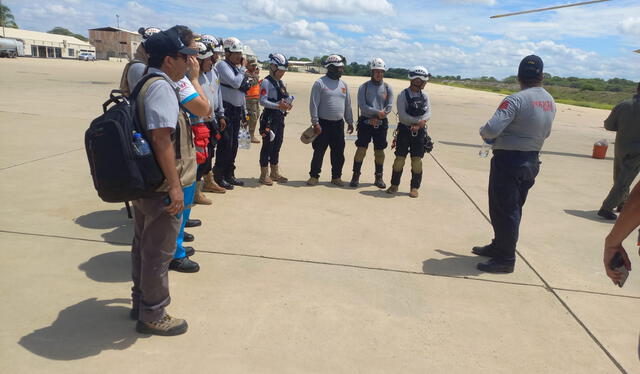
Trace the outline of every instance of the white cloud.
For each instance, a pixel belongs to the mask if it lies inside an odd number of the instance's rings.
[[[324,17],[347,16],[351,19],[358,16],[375,14],[382,17],[394,14],[394,9],[392,4],[386,0],[244,0],[242,4],[245,10],[256,15],[267,15],[272,21],[281,22],[286,22],[302,16],[309,17]]]
[[[339,25],[337,26],[338,28],[343,30],[348,31],[355,33],[365,33],[365,30],[363,26],[352,24],[342,24],[344,25]]]
[[[212,21],[221,22],[228,22],[229,20],[228,16],[225,16],[227,15],[220,13],[217,13],[208,18]]]
[[[476,4],[487,5],[492,6],[496,4],[496,0],[445,0],[446,3],[459,4]]]
[[[640,36],[640,17],[629,17],[624,19],[620,22],[619,26],[620,32],[629,36]]]
[[[294,22],[290,22],[282,25],[278,32],[280,35],[291,38],[298,39],[305,39],[307,40],[312,39],[316,36],[316,32],[327,33],[329,32],[329,27],[325,23],[321,22],[309,22],[303,19]]]
[[[382,30],[383,35],[387,36],[391,38],[406,40],[408,40],[412,38],[405,33],[399,30],[392,28],[386,28]]]

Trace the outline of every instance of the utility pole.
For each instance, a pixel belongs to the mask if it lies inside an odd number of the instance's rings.
[[[117,28],[119,28],[119,17],[121,17],[117,14],[116,13],[117,23]]]

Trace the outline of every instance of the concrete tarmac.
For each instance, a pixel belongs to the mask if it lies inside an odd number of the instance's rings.
[[[559,104],[553,131],[543,150],[541,171],[525,205],[515,273],[507,275],[481,274],[474,266],[485,259],[470,254],[471,246],[487,244],[492,236],[487,207],[488,158],[480,158],[478,128],[486,122],[500,102],[503,95],[428,84],[433,113],[428,129],[435,143],[434,152],[424,157],[424,177],[419,199],[408,198],[410,172],[407,164],[398,196],[392,197],[373,186],[373,149],[366,154],[360,188],[338,188],[330,184],[330,161],[326,156],[319,186],[306,186],[312,150],[298,138],[309,123],[308,106],[310,88],[317,75],[288,72],[284,78],[296,100],[287,121],[280,170],[291,182],[268,187],[257,184],[259,145],[239,151],[237,176],[248,184],[224,195],[208,194],[215,204],[193,208],[192,217],[204,220],[203,226],[187,230],[196,236],[194,258],[202,267],[196,274],[169,273],[172,301],[167,311],[190,322],[186,335],[168,338],[137,334],[129,317],[131,283],[129,253],[133,227],[122,205],[103,203],[94,190],[84,149],[84,133],[92,119],[99,115],[110,90],[118,85],[123,63],[0,58],[0,239],[1,283],[0,373],[192,372],[201,373],[637,373],[639,324],[634,317],[640,308],[640,284],[633,271],[624,289],[612,285],[602,270],[602,244],[612,225],[595,214],[612,184],[612,148],[604,161],[590,158],[593,142],[604,137],[612,141],[615,135],[601,128],[608,111]],[[349,181],[355,146],[348,139],[343,179]],[[368,78],[347,76],[355,108],[357,87]],[[389,183],[393,154],[387,149],[385,182]],[[625,243],[635,266],[636,236]],[[397,95],[409,82],[387,79]]]

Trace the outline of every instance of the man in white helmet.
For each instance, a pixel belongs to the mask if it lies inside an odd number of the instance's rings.
[[[342,171],[345,159],[344,154],[345,143],[344,136],[344,121],[348,122],[348,134],[353,133],[353,116],[351,106],[351,101],[347,84],[340,79],[344,70],[344,59],[338,55],[329,55],[324,63],[327,70],[327,74],[315,82],[312,88],[310,100],[310,107],[311,121],[315,131],[318,135],[312,144],[314,151],[311,163],[310,177],[306,184],[311,185],[317,185],[324,157],[327,147],[331,147],[332,183],[338,186],[345,185],[341,179]]]
[[[252,78],[246,75],[246,68],[242,66],[243,58],[243,45],[237,38],[231,37],[224,40],[223,45],[225,53],[225,60],[217,64],[215,68],[219,78],[222,92],[224,111],[227,118],[227,126],[222,132],[222,138],[219,142],[216,157],[214,176],[219,185],[229,190],[236,186],[243,186],[245,183],[235,178],[235,163],[238,147],[238,134],[241,125],[245,123],[246,111],[245,94],[252,84]]]
[[[431,151],[425,147],[431,143],[427,141],[426,123],[431,118],[431,109],[430,102],[426,93],[422,92],[431,75],[424,66],[414,66],[409,71],[410,86],[402,91],[397,98],[397,109],[400,122],[396,131],[395,144],[396,148],[391,181],[391,185],[387,192],[394,195],[398,190],[407,154],[411,154],[411,168],[412,176],[410,186],[410,197],[417,198],[422,178],[422,161],[425,151]]]
[[[392,111],[393,92],[390,86],[382,81],[386,70],[385,62],[380,58],[374,58],[370,64],[371,74],[371,79],[360,86],[358,93],[358,106],[360,113],[357,124],[358,137],[355,143],[357,147],[353,167],[353,176],[350,183],[350,187],[358,187],[362,164],[365,157],[369,142],[373,141],[374,145],[375,180],[374,184],[379,188],[386,188],[383,178],[383,166],[385,157],[384,150],[387,146],[388,121],[387,116]]]
[[[265,108],[260,119],[260,125],[259,132],[262,137],[262,145],[259,162],[261,168],[260,183],[269,186],[275,181],[279,183],[285,183],[289,180],[279,173],[279,155],[283,140],[285,123],[284,121],[288,111],[292,108],[291,104],[293,99],[288,93],[282,78],[286,72],[289,64],[287,59],[281,54],[269,54],[269,75],[262,81],[260,91],[260,105]],[[269,164],[271,168],[271,174],[267,173]]]

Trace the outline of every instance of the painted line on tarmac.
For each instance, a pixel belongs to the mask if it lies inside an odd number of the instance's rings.
[[[544,285],[528,283],[503,281],[491,279],[486,279],[469,276],[459,276],[427,272],[423,272],[377,267],[321,261],[279,257],[227,252],[203,250],[199,250],[196,252],[216,255],[231,256],[287,262],[310,264],[331,266],[365,270],[371,270],[416,275],[425,275],[437,277],[451,278],[510,285],[541,288],[546,289]],[[109,241],[57,235],[32,233],[6,230],[0,229],[1,233],[59,239],[71,240],[116,245],[130,245],[130,242]],[[621,298],[640,300],[640,296],[612,294],[590,291],[572,289],[552,288],[555,290],[578,293],[582,293]]]
[[[23,162],[18,164],[16,164],[2,168],[0,168],[0,171],[3,171],[9,169],[27,164],[36,162],[47,159],[52,158],[70,153],[85,149],[84,148],[84,147],[80,148],[79,148],[67,151],[52,155],[47,156],[32,160]]]
[[[558,301],[591,338],[594,342],[620,371],[622,374],[627,374],[627,372],[613,355],[604,346],[585,324],[569,306],[558,294],[554,288],[550,286],[546,280],[520,252],[516,250],[518,256],[534,273],[538,277],[545,287]],[[491,221],[487,215],[482,211],[478,205],[457,181],[434,156],[433,153],[428,153],[431,157],[442,170],[463,193],[490,225]]]

